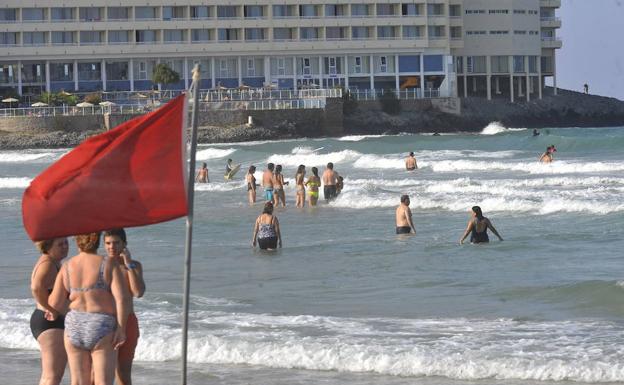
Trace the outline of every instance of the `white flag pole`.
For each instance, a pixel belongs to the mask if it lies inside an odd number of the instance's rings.
[[[187,199],[188,211],[186,223],[186,237],[185,254],[184,277],[183,313],[181,361],[182,365],[182,385],[187,385],[187,362],[188,340],[188,326],[189,308],[191,261],[192,233],[193,217],[195,172],[197,137],[197,133],[199,118],[199,97],[200,75],[200,69],[199,65],[195,65],[192,74],[193,81],[191,86],[192,90],[193,108],[192,112],[191,141],[189,168],[187,194]]]

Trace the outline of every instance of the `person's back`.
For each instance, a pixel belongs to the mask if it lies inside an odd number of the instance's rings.
[[[330,169],[326,169],[323,174],[322,179],[323,185],[328,186],[335,186],[337,181],[337,179],[336,172]]]
[[[470,243],[485,243],[489,242],[489,237],[487,231],[489,224],[489,220],[485,216],[481,218],[474,218],[473,225],[471,232],[471,236]]]
[[[405,162],[406,170],[411,171],[416,169],[417,167],[417,163],[413,152],[410,152],[409,156],[405,159]]]
[[[272,188],[273,186],[273,172],[269,170],[265,170],[263,173],[262,182],[263,187],[268,187]]]
[[[416,233],[413,223],[412,218],[412,214],[410,208],[409,209],[410,201],[409,196],[405,195],[401,195],[400,204],[395,211],[396,233],[399,234],[408,234],[412,232]]]
[[[62,273],[66,275],[67,290],[69,291],[70,309],[80,311],[91,313],[99,313],[116,314],[116,308],[114,299],[111,293],[111,285],[113,264],[114,262],[107,258],[83,252],[82,252],[68,260],[65,268]]]

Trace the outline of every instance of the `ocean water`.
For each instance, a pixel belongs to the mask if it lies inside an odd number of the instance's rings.
[[[505,128],[492,123],[480,134],[371,136],[201,145],[196,158],[207,163],[212,183],[197,187],[193,254],[189,381],[193,384],[333,384],[360,385],[571,384],[624,383],[624,272],[621,264],[624,246],[624,128],[583,128],[542,129],[539,137],[531,137],[531,130]],[[0,255],[0,384],[33,384],[39,379],[38,350],[27,323],[34,304],[29,293],[30,270],[38,255],[21,226],[20,197],[32,178],[68,150],[0,151],[0,227],[4,238]],[[179,382],[180,335],[185,221],[177,221],[129,230],[129,249],[146,267],[147,294],[135,302],[142,333],[136,356],[135,377],[136,384],[167,384]],[[262,205],[248,206],[243,176],[250,163],[258,166],[258,176],[268,161],[283,165],[287,179],[292,183],[297,165],[322,167],[331,160],[345,179],[345,189],[336,201],[313,208],[295,209],[293,186],[286,186],[288,207],[276,210],[282,226],[284,248],[272,254],[251,249],[252,225]],[[469,218],[468,209],[477,203],[506,240],[483,245],[457,244]],[[403,193],[411,195],[417,236],[394,235],[394,209]],[[221,177],[228,156],[244,167],[230,184]],[[404,171],[403,158],[408,151],[415,151],[420,169],[412,174]],[[536,160],[549,144],[557,145],[556,161],[548,166]],[[69,253],[77,252],[73,241]]]

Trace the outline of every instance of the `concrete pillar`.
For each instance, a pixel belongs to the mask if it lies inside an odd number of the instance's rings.
[[[189,90],[189,76],[188,59],[186,56],[184,59],[184,66],[183,73],[185,84],[185,89]]]
[[[497,95],[501,94],[500,87],[500,78],[498,75],[495,79],[495,92]]]
[[[319,56],[318,58],[319,70],[319,84],[320,88],[325,88],[324,83],[323,85],[324,73],[323,56]]]
[[[513,66],[513,56],[508,56],[508,61],[509,61],[508,65],[508,69],[510,81],[510,100],[513,104],[515,95],[514,94],[514,87]]]
[[[541,66],[541,56],[537,58],[539,60],[537,64],[538,72],[538,93],[539,99],[542,99],[543,95],[543,82]]]
[[[464,94],[464,98],[467,98],[468,96],[468,88],[467,75],[468,77],[467,68],[467,58],[465,55],[462,60],[463,70],[463,74]]]
[[[130,87],[130,91],[134,91],[134,61],[133,59],[129,59],[129,73]]]
[[[492,99],[491,90],[491,58],[490,56],[486,56],[486,86],[487,90],[486,95],[487,93],[487,100],[491,100]]]
[[[556,61],[555,50],[553,50],[552,62],[553,68],[553,94],[556,96],[558,93],[557,81],[556,66]]]
[[[395,87],[397,96],[400,90],[399,68],[399,55],[397,54],[395,54]]]
[[[530,80],[529,61],[529,56],[525,56],[524,59],[525,66],[526,80],[526,99],[528,103],[530,100],[531,87],[530,86]]]
[[[101,73],[102,89],[103,91],[107,91],[107,85],[106,66],[106,62],[107,61],[103,60],[101,62]]]
[[[46,92],[51,92],[51,88],[50,69],[50,63],[47,59],[45,62],[45,68],[46,88]]]
[[[239,55],[237,58],[237,62],[238,80],[238,84],[239,86],[243,85],[242,72],[242,59]]]
[[[17,70],[18,90],[18,94],[21,96],[23,94],[22,75],[22,64],[21,60],[18,60],[17,65]]]
[[[216,61],[214,57],[211,57],[210,61],[211,79],[211,85],[214,90],[217,86],[216,81]]]
[[[74,86],[74,91],[78,91],[79,90],[79,86],[78,67],[78,61],[76,60],[74,60],[73,64],[73,68]]]
[[[348,56],[345,55],[343,60],[344,60],[344,71],[345,86],[345,90],[348,90],[349,88],[349,65]]]
[[[297,90],[297,59],[294,55],[292,58],[292,67],[293,85],[293,89],[296,90]]]
[[[422,52],[419,56],[420,56],[420,74],[421,94],[420,98],[424,98],[425,94],[424,90],[425,90],[426,83],[425,85],[424,65],[424,56]]]
[[[374,57],[375,56],[371,55],[369,57],[369,69],[370,85],[370,89],[373,90],[375,86],[374,79],[375,65],[374,61]]]
[[[270,61],[270,57],[268,56],[264,56],[264,72],[264,82],[267,86],[271,84],[272,84],[271,72]]]

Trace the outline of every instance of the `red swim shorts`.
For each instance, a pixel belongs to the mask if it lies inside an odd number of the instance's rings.
[[[119,348],[118,355],[118,362],[128,361],[132,361],[134,359],[135,351],[138,343],[138,339],[140,335],[138,323],[138,319],[134,313],[131,313],[128,318],[127,322],[126,333],[126,340],[124,344]]]

